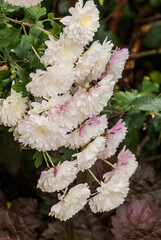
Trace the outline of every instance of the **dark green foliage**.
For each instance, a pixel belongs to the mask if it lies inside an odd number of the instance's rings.
[[[34,160],[36,161],[34,163],[36,168],[38,168],[42,165],[43,161],[43,153],[41,152],[36,151],[33,157],[33,161]]]

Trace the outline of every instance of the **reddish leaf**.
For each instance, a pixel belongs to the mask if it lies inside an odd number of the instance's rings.
[[[82,213],[80,213],[75,216],[71,219],[66,222],[62,222],[58,220],[54,220],[53,222],[48,224],[48,228],[43,232],[42,236],[46,238],[46,239],[63,240],[105,240],[109,239],[112,240],[113,238],[109,228],[103,225],[101,221],[99,221],[99,217],[97,217],[89,211],[85,211]]]
[[[36,228],[40,226],[41,222],[41,215],[37,209],[37,200],[30,198],[20,198],[16,200],[14,200],[12,204],[10,209],[7,209],[5,201],[4,202],[5,197],[1,194],[0,195],[0,203],[2,198],[2,204],[0,204],[0,240],[14,240],[18,239],[29,240],[36,240],[37,238],[37,234],[35,230]]]
[[[135,175],[132,177],[131,181],[131,185],[129,195],[128,197],[131,202],[131,200],[140,199],[144,199],[148,201],[151,205],[153,209],[161,208],[161,182],[160,173],[159,176],[158,176],[155,170],[152,166],[145,164],[140,164],[137,170]]]
[[[117,240],[160,240],[161,238],[161,209],[153,211],[151,207],[146,200],[135,200],[130,203],[125,203],[119,207],[116,211],[116,215],[112,217],[112,232]]]

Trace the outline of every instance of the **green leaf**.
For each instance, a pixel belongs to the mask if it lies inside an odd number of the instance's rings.
[[[137,152],[136,151],[139,141],[139,129],[131,128],[132,129],[128,129],[128,131],[126,137],[124,141],[124,143],[127,147],[128,148],[133,152]]]
[[[1,71],[0,72],[0,81],[1,81],[9,77],[10,75],[10,71],[3,70]]]
[[[22,69],[16,72],[16,73],[19,77],[22,82],[22,83],[26,85],[30,80],[29,77],[29,73],[24,69]]]
[[[17,46],[19,44],[20,40],[21,28],[19,29],[13,27],[11,28],[7,28],[0,30],[0,47],[6,48],[7,47],[13,48]]]
[[[146,79],[143,81],[141,96],[155,96],[154,92],[155,93],[159,91],[159,84],[152,82]]]
[[[133,112],[129,112],[125,117],[124,119],[125,119],[126,124],[128,128],[128,130],[131,129],[140,129],[143,125],[144,121],[145,123],[146,118],[145,114]]]
[[[125,111],[129,110],[131,107],[130,108],[131,104],[131,100],[132,101],[136,98],[137,94],[137,91],[129,92],[127,91],[125,92],[120,91],[114,94],[115,100],[119,106],[119,109]]]
[[[42,7],[41,8],[41,4],[38,4],[38,5],[30,7],[31,8],[24,8],[25,15],[25,19],[24,17],[23,21],[33,23],[37,23],[40,18],[45,15],[46,15],[46,8]]]
[[[154,70],[155,71],[151,71],[149,75],[152,81],[156,83],[161,84],[161,72]]]
[[[47,14],[48,18],[49,19],[53,20],[54,18],[54,13],[49,13]]]
[[[41,152],[36,151],[33,157],[33,159],[36,161],[34,163],[36,168],[38,168],[42,165],[43,161],[43,153]]]
[[[63,147],[59,149],[59,153],[63,154],[62,155],[62,159],[65,160],[70,160],[72,155],[76,152],[75,151],[71,149]]]
[[[158,115],[154,117],[153,122],[154,127],[157,132],[161,132],[161,116],[159,115]]]
[[[30,96],[28,95],[31,93],[27,92],[25,85],[21,82],[20,81],[16,82],[13,86],[13,89],[18,93],[22,93],[22,97]]]
[[[161,111],[161,98],[159,97],[154,98],[150,97],[139,97],[141,98],[136,98],[135,100],[130,103],[133,105],[134,105],[134,109],[145,111],[148,111],[157,112]]]
[[[54,21],[49,22],[51,23],[52,27],[52,29],[50,29],[50,32],[58,36],[62,31],[63,30],[63,26],[59,24],[58,24]]]
[[[104,0],[99,0],[100,7],[101,6],[103,6],[104,2]]]
[[[31,147],[27,146],[22,146],[22,149],[25,150],[31,150]]]
[[[23,35],[21,39],[21,41],[19,45],[17,45],[17,46],[14,50],[16,54],[16,55],[19,59],[23,59],[28,57],[28,52],[30,48],[30,45],[26,43],[24,36],[26,35]]]
[[[87,169],[87,173],[92,180],[95,181],[96,181],[96,180],[93,174]]]

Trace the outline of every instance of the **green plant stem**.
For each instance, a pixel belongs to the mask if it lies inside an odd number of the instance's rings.
[[[45,152],[47,157],[48,157],[49,160],[53,168],[55,168],[55,166],[52,161],[50,155],[49,156],[48,152]]]
[[[76,82],[75,83],[75,84],[87,90],[88,90],[88,88]]]
[[[90,175],[91,173],[92,176],[99,185],[101,185],[101,183],[96,177],[90,169],[87,169],[87,173],[88,171]]]
[[[104,159],[102,159],[102,160],[112,167],[113,168],[114,168],[112,164],[108,161]]]
[[[3,18],[7,20],[20,25],[23,26],[33,27],[43,32],[48,35],[52,35],[52,33],[48,31],[33,24],[31,24],[17,20],[10,18],[6,16],[3,16]],[[53,36],[56,41],[58,39],[54,36]]]
[[[41,59],[38,53],[32,44],[30,44],[31,47],[35,54],[38,58],[40,61],[41,63]],[[45,68],[46,69],[48,68],[43,64],[43,65]]]
[[[30,44],[31,47],[35,54],[39,59],[40,61],[41,59],[36,50],[32,44]]]
[[[45,160],[47,166],[50,170],[50,166],[49,166],[47,158],[44,152],[43,151],[43,156]]]
[[[45,19],[41,21],[38,22],[37,25],[41,23],[48,22],[55,20],[61,20],[63,18],[55,18],[51,19]]]
[[[23,69],[15,62],[11,56],[9,56],[9,60],[13,63],[18,70],[19,70]]]

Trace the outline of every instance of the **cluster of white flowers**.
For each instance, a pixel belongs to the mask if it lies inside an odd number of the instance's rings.
[[[18,6],[28,8],[32,6],[34,6],[41,2],[43,0],[26,0],[28,1],[24,0],[4,0],[4,1],[9,3],[10,4],[14,6]]]
[[[101,182],[101,186],[97,188],[97,190],[98,194],[90,199],[89,204],[91,209],[94,213],[99,212],[109,211],[117,207],[124,202],[125,199],[128,193],[129,187],[129,181],[130,177],[134,174],[137,168],[138,164],[136,160],[134,153],[133,155],[128,149],[127,151],[125,145],[119,154],[117,162],[113,165],[113,169],[111,172],[107,172],[103,177],[105,178],[104,182]]]
[[[118,156],[118,162],[112,166],[113,170],[105,175],[105,180],[101,181],[97,180],[100,184],[94,197],[91,196],[88,184],[79,184],[73,187],[68,190],[68,186],[75,180],[79,171],[87,171],[92,174],[89,169],[93,166],[98,159],[105,161],[115,153],[119,144],[125,137],[127,129],[122,119],[118,121],[113,128],[108,129],[107,115],[100,115],[113,93],[113,87],[117,80],[121,77],[128,54],[128,49],[121,49],[112,50],[113,44],[106,39],[102,44],[95,40],[89,48],[85,46],[92,40],[99,26],[99,12],[96,6],[92,0],[87,1],[84,6],[82,0],[76,3],[75,8],[70,8],[70,16],[65,17],[61,21],[65,26],[59,40],[55,40],[53,37],[49,36],[49,40],[45,42],[47,47],[40,61],[47,67],[46,70],[37,69],[35,73],[30,74],[31,81],[27,84],[26,88],[34,97],[35,101],[32,101],[27,98],[23,98],[20,94],[11,89],[11,95],[0,102],[0,122],[6,126],[9,126],[14,136],[21,144],[42,152],[49,168],[49,162],[53,166],[47,170],[42,172],[37,187],[46,192],[63,191],[62,196],[58,192],[58,197],[60,201],[51,208],[50,215],[65,221],[82,209],[88,201],[93,212],[97,212],[108,211],[120,205],[124,201],[129,189],[129,179],[136,169],[137,163],[133,154],[128,150],[123,149]],[[61,147],[67,147],[76,151],[69,160],[54,165],[48,151],[58,150]]]

